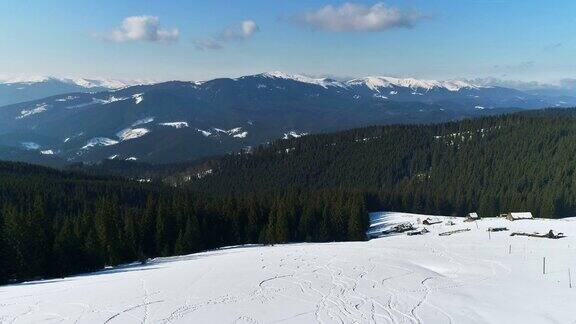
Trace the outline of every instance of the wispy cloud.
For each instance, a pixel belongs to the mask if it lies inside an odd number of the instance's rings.
[[[205,50],[216,50],[223,49],[224,47],[221,43],[211,38],[206,38],[208,39],[198,39],[193,41],[196,48],[196,49],[204,51]]]
[[[367,6],[360,4],[350,3],[346,3],[340,6],[327,5],[319,9],[298,14],[292,17],[292,21],[305,26],[318,30],[324,30],[332,32],[379,32],[388,30],[394,28],[411,28],[420,20],[429,16],[418,11],[406,11],[396,8],[387,6],[383,3],[377,3],[371,6]]]
[[[552,50],[560,48],[563,46],[563,43],[559,42],[555,43],[552,43],[545,46],[544,47],[543,49],[546,50]]]
[[[159,18],[154,16],[143,15],[141,16],[131,16],[124,19],[120,27],[104,35],[100,35],[99,37],[105,40],[118,43],[135,42],[172,42],[177,40],[179,36],[179,30],[175,28],[171,29],[166,29],[162,28]]]
[[[560,85],[562,88],[569,89],[576,89],[576,79],[572,78],[566,78],[560,80]]]
[[[225,28],[214,37],[194,40],[194,44],[198,50],[216,50],[224,48],[226,43],[234,41],[241,41],[249,39],[261,29],[259,27],[254,20],[245,20],[231,25]]]
[[[516,64],[494,65],[493,68],[498,71],[501,72],[506,72],[515,73],[524,72],[528,71],[532,69],[536,66],[536,62],[532,61],[523,61]]]

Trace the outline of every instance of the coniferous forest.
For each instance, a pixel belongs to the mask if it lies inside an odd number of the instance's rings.
[[[576,215],[576,112],[572,109],[549,109],[432,125],[410,125],[378,126],[280,141],[258,149],[254,153],[229,156],[207,165],[213,171],[210,176],[191,182],[190,186],[200,191],[226,193],[260,192],[277,188],[296,188],[310,191],[321,189],[353,190],[362,193],[370,210],[394,210],[462,216],[471,211],[478,211],[481,216],[496,216],[501,212],[525,210],[532,211],[536,217],[556,218]]]
[[[251,152],[222,157],[194,166],[203,176],[180,175],[185,181],[166,181],[140,182],[117,176],[89,174],[78,171],[62,171],[19,163],[0,162],[0,282],[62,276],[155,257],[189,253],[231,245],[254,243],[270,244],[303,241],[363,240],[367,222],[367,212],[374,210],[396,210],[449,215],[461,215],[477,210],[481,216],[493,216],[509,210],[530,210],[538,217],[563,217],[576,215],[576,113],[572,110],[545,110],[434,125],[415,125],[377,126],[330,134],[311,135],[296,139],[278,141],[258,148]]]
[[[108,266],[160,256],[180,255],[224,246],[251,243],[276,243],[306,241],[363,240],[366,226],[366,210],[362,195],[337,190],[317,191],[313,197],[302,191],[281,191],[259,195],[249,194],[241,196],[204,194],[183,188],[175,188],[161,184],[145,184],[120,178],[89,176],[18,163],[0,162],[0,282],[61,276],[101,269]]]

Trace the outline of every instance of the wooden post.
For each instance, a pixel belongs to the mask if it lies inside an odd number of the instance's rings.
[[[568,270],[569,284],[569,288],[572,288],[571,277],[571,271],[569,267]]]
[[[543,274],[547,273],[545,272],[546,270],[546,257],[543,257]]]
[[[511,243],[509,246],[509,254],[511,254]]]
[[[488,228],[489,238],[490,240],[491,238],[491,232]]]

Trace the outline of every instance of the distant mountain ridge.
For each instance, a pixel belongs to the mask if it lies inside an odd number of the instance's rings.
[[[408,78],[401,78],[382,76],[370,76],[343,81],[339,81],[328,78],[314,78],[296,74],[289,74],[278,71],[261,73],[260,76],[274,78],[290,79],[301,82],[321,85],[322,87],[334,86],[343,88],[363,85],[375,91],[379,91],[380,88],[402,87],[414,89],[421,89],[430,90],[436,88],[443,88],[450,91],[457,91],[464,88],[490,88],[490,86],[484,86],[476,85],[466,81],[455,80],[453,81],[443,81]]]
[[[150,83],[145,81],[137,80],[96,79],[84,78],[64,78],[48,76],[37,76],[35,77],[22,77],[0,78],[0,106],[35,100],[51,96],[75,92],[94,92],[114,90],[142,83]]]
[[[22,77],[0,78],[0,84],[11,85],[30,85],[48,82],[57,82],[80,86],[86,88],[93,88],[116,89],[137,84],[139,81],[125,81],[114,79],[105,79],[83,78],[55,77],[53,76],[37,76],[33,77]]]
[[[51,96],[36,100],[0,107],[0,158],[29,161],[32,155],[36,160],[48,160],[52,163],[96,162],[105,159],[137,160],[155,163],[169,163],[246,150],[257,145],[277,139],[375,124],[440,122],[534,108],[576,106],[576,99],[541,96],[503,87],[480,86],[470,82],[405,79],[386,77],[369,77],[344,81],[287,74],[280,72],[269,72],[235,78],[223,78],[206,81],[176,81],[132,86],[100,91],[99,84],[86,82],[80,91]],[[82,82],[67,83],[78,87]]]

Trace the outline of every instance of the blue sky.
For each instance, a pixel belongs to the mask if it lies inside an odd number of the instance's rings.
[[[224,76],[233,76],[277,70],[293,73],[347,77],[371,75],[383,75],[441,79],[489,77],[517,80],[549,82],[576,77],[576,1],[435,0],[374,1],[341,1],[307,0],[257,0],[229,1],[207,0],[80,1],[64,0],[44,1],[1,0],[0,5],[0,75],[52,75],[61,76],[198,80]],[[151,35],[133,35],[120,26],[127,17],[147,16],[146,21],[156,28]],[[374,25],[364,24],[362,14],[373,13],[376,7],[383,20]],[[346,5],[353,13],[338,16]]]

